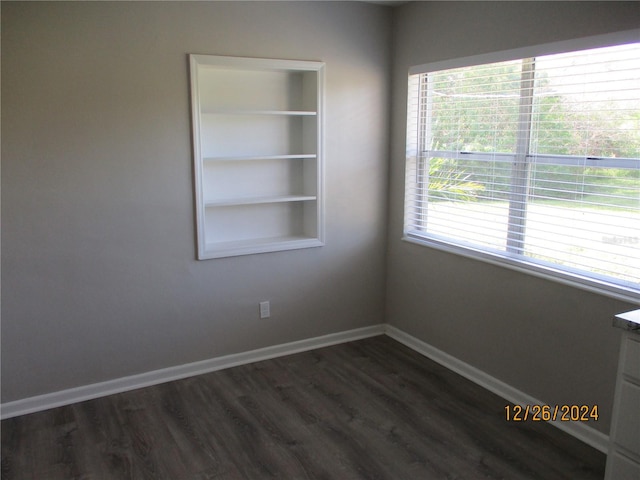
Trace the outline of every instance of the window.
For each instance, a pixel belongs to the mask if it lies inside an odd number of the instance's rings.
[[[437,70],[425,66],[409,76],[405,218],[405,239],[496,262],[632,300],[640,293],[640,42],[568,53],[546,55],[492,63]]]

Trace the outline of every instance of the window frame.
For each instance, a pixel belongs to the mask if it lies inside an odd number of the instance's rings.
[[[537,260],[529,260],[509,247],[506,251],[493,251],[452,239],[431,234],[427,237],[408,231],[407,220],[411,216],[406,212],[411,205],[405,196],[404,203],[403,240],[409,242],[499,266],[631,303],[640,305],[640,287],[636,288],[612,281],[610,277],[600,276],[568,267],[562,267]],[[631,30],[516,49],[413,66],[409,70],[409,80],[414,75],[449,69],[556,54],[631,43],[640,42],[640,29]],[[465,158],[472,160],[499,159],[524,165],[530,154],[527,138],[518,138],[518,147],[515,153],[487,153],[465,152]],[[416,133],[416,142],[410,142],[408,136],[405,166],[407,173],[418,168],[410,166],[411,157],[415,162],[431,157],[449,157],[455,152],[447,151],[431,151],[427,157],[421,141],[420,135]],[[569,166],[580,158],[580,164],[584,166],[584,157],[578,157],[559,155],[536,155],[537,163],[561,163]],[[411,117],[412,112],[407,108],[407,134],[411,125],[416,125],[416,119]],[[410,179],[405,175],[405,195],[413,186]],[[628,165],[630,161],[638,160],[621,158],[616,160],[620,166]],[[412,98],[413,90],[409,84],[407,95],[407,106]],[[593,158],[586,161],[597,167],[599,159]],[[521,115],[526,115],[526,105],[521,105]],[[526,117],[520,120],[526,122]]]

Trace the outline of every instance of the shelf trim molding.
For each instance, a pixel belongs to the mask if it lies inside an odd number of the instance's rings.
[[[259,70],[266,71],[288,71],[297,72],[317,71],[318,67],[319,61],[302,60],[275,59],[244,57],[237,57],[202,54],[190,54],[191,58],[195,60],[200,65],[206,68],[219,69]]]

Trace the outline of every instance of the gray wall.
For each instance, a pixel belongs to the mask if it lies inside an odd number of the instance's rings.
[[[2,402],[10,401],[128,375],[384,322],[384,299],[391,20],[388,7],[354,3],[80,2],[66,3],[2,3]],[[187,53],[197,53],[326,61],[326,247],[196,262],[195,249]],[[272,319],[258,320],[258,301],[271,299]]]
[[[395,14],[395,41],[393,73],[390,206],[387,321],[397,327],[548,404],[598,404],[602,419],[590,426],[608,434],[620,335],[611,328],[612,315],[637,307],[615,300],[509,270],[401,241],[402,231],[407,75],[409,66],[436,61],[636,28],[640,25],[640,5],[636,2],[419,2],[400,7]]]

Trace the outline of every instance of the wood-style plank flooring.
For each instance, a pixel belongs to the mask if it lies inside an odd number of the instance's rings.
[[[381,336],[242,366],[2,421],[2,479],[56,480],[139,479],[201,480],[210,479],[372,479],[411,480],[415,479],[602,480],[606,456],[545,423],[506,423],[504,416],[505,401],[385,336]]]

